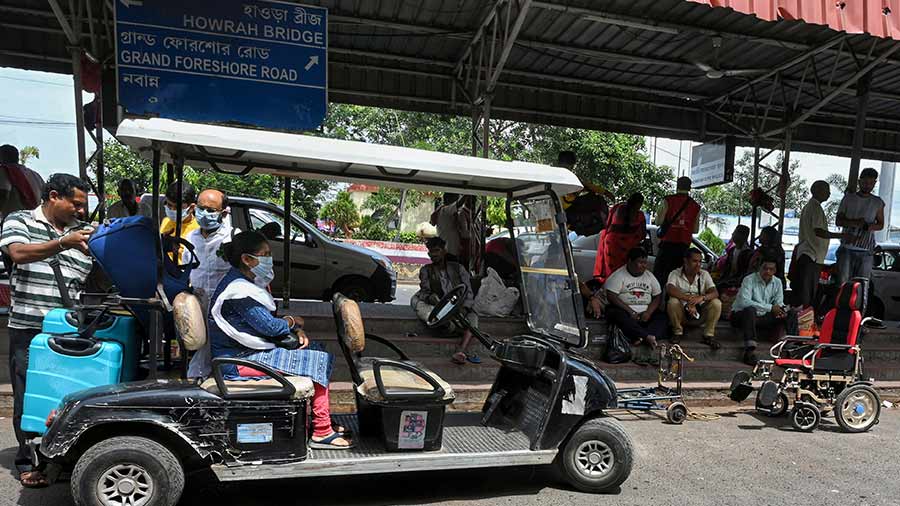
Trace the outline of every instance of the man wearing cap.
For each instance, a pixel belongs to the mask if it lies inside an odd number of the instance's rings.
[[[837,251],[837,276],[839,284],[856,277],[869,278],[872,270],[874,249],[876,245],[874,232],[884,229],[884,201],[872,193],[878,178],[878,172],[872,168],[866,168],[860,172],[858,183],[858,191],[845,194],[840,204],[836,219],[836,225],[842,227],[842,235],[841,244]]]

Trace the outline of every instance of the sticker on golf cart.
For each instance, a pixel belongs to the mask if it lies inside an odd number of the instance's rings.
[[[237,424],[237,442],[245,444],[272,443],[273,438],[273,423],[256,423],[254,424]]]
[[[424,449],[427,421],[427,411],[401,411],[398,439],[398,447],[401,449]]]
[[[585,412],[585,405],[587,393],[587,384],[588,378],[585,376],[573,376],[574,387],[574,391],[564,395],[562,402],[561,412],[565,414],[582,416]]]

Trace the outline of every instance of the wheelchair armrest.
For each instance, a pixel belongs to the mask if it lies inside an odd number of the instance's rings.
[[[445,395],[445,391],[437,381],[421,369],[411,364],[394,360],[386,359],[376,359],[373,365],[373,372],[377,387],[383,399],[387,401],[438,400],[442,399]],[[382,367],[396,368],[405,370],[412,373],[426,381],[433,389],[432,391],[393,393],[388,392],[385,388],[381,372]]]
[[[397,354],[400,360],[406,361],[409,360],[408,356],[400,349],[394,344],[386,339],[376,335],[366,333],[365,336],[366,341],[372,340],[389,348]]]
[[[770,356],[775,359],[782,358],[783,347],[789,343],[806,343],[812,345],[818,343],[818,339],[813,337],[793,336],[786,336],[770,348]]]
[[[805,355],[802,360],[804,364],[808,361],[810,364],[809,368],[815,369],[815,362],[816,356],[822,349],[845,350],[849,351],[854,350],[858,351],[859,347],[854,345],[823,343],[818,343],[812,350]]]
[[[254,399],[265,400],[275,400],[290,399],[295,393],[296,389],[282,374],[267,366],[257,362],[239,358],[229,357],[219,357],[212,360],[213,375],[221,397],[227,400]],[[229,393],[226,388],[221,366],[226,364],[247,367],[264,373],[281,384],[281,388],[277,388],[255,390],[251,392]]]

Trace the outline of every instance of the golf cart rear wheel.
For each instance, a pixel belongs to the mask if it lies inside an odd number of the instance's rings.
[[[804,432],[812,432],[817,428],[821,420],[821,413],[817,406],[811,403],[805,402],[796,402],[791,412],[791,421],[794,428]]]
[[[669,405],[666,412],[667,421],[672,424],[682,424],[687,417],[688,411],[684,403],[677,401]]]
[[[781,417],[788,411],[789,405],[789,401],[787,395],[781,392],[777,397],[775,403],[770,407],[761,406],[759,395],[757,395],[756,404],[756,408],[757,412],[766,416],[775,417]]]
[[[633,444],[630,437],[618,423],[610,419],[601,418],[588,421],[575,431],[557,457],[557,464],[562,474],[573,487],[584,492],[597,493],[609,491],[622,484],[629,477],[633,463]]]
[[[87,450],[79,459],[71,475],[71,492],[77,506],[109,506],[126,504],[136,506],[173,506],[178,502],[184,487],[184,472],[179,460],[164,446],[145,437],[113,437],[100,442]]]
[[[844,431],[852,433],[866,432],[878,422],[880,415],[881,401],[876,391],[867,385],[856,385],[845,389],[838,395],[834,407],[835,419]]]

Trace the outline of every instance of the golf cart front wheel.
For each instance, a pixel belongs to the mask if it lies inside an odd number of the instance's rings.
[[[139,437],[115,437],[100,442],[88,449],[79,459],[71,475],[71,492],[77,506],[107,506],[122,505],[145,506],[174,506],[178,501],[183,490],[185,477],[181,464],[172,452],[164,446],[150,439]]]
[[[666,418],[669,423],[678,425],[683,423],[687,417],[688,411],[684,403],[679,401],[676,401],[669,405],[666,412]]]
[[[610,419],[600,418],[587,421],[573,434],[557,456],[557,464],[562,474],[569,483],[578,490],[591,493],[600,493],[609,491],[622,484],[629,477],[633,463],[633,444],[630,437],[618,423]]]
[[[844,431],[852,433],[858,433],[865,432],[878,423],[880,415],[881,401],[876,391],[867,385],[854,385],[844,390],[838,395],[834,407],[835,419]]]
[[[814,404],[806,402],[796,402],[791,412],[791,421],[794,428],[800,431],[807,432],[812,432],[817,428],[821,420],[821,414],[819,408]]]

